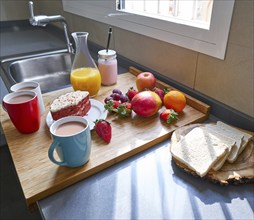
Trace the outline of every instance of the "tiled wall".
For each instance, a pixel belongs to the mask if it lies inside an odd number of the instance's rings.
[[[148,67],[191,88],[200,92],[229,106],[247,115],[254,117],[254,84],[253,61],[253,34],[254,0],[236,0],[234,10],[225,60],[218,59],[173,45],[115,27],[111,43],[111,47],[117,51],[117,53],[144,66]],[[89,39],[102,46],[106,45],[107,37],[108,25],[100,23],[71,14],[63,12],[61,0],[53,1],[39,1],[34,4],[38,4],[40,12],[47,15],[60,14],[65,16],[72,31],[86,31],[90,33]]]
[[[197,66],[195,85],[195,89],[224,103],[236,109],[253,117],[254,115],[254,74],[253,63],[254,39],[253,32],[254,6],[254,1],[250,0],[236,0],[234,10],[231,26],[226,56],[225,61],[218,60],[202,54],[199,54]]]
[[[30,14],[28,4],[29,0],[0,0],[0,21],[18,20],[22,20],[26,19],[30,17]],[[35,13],[38,13],[39,11],[39,7],[35,7]],[[39,0],[33,0],[35,2]]]

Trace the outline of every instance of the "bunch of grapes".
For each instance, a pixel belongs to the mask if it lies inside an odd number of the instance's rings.
[[[122,102],[120,103],[125,103],[129,101],[128,97],[126,95],[121,92],[122,91],[118,89],[114,89],[111,94],[111,95],[105,98],[104,101],[106,105],[110,100],[117,101]]]

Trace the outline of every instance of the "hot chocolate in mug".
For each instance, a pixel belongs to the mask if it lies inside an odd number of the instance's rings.
[[[45,109],[43,100],[41,91],[40,84],[37,82],[31,81],[27,81],[25,82],[21,82],[13,85],[10,89],[12,92],[28,90],[36,92],[37,94],[40,110],[40,114],[42,115],[44,113]]]
[[[7,94],[3,99],[3,108],[8,114],[12,122],[18,131],[22,133],[30,133],[34,132],[38,130],[40,126],[40,113],[37,95],[34,91],[18,91],[20,92],[15,92]]]
[[[91,135],[89,126],[88,121],[84,118],[80,116],[69,116],[60,119],[56,121],[51,125],[50,130],[51,135],[53,139],[53,142],[50,147],[48,151],[48,155],[50,160],[54,163],[61,166],[74,167],[78,167],[83,165],[89,161],[91,150]],[[60,160],[59,162],[54,156],[55,149],[57,153]]]

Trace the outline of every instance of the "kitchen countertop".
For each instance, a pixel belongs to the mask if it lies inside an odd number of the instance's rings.
[[[238,219],[253,219],[254,201],[254,188],[251,184],[235,186],[231,185],[227,186],[221,186],[190,175],[177,167],[173,161],[169,152],[170,140],[166,140],[150,149],[130,158],[84,180],[77,183],[38,202],[42,216],[46,219]],[[211,115],[209,121],[218,120]]]

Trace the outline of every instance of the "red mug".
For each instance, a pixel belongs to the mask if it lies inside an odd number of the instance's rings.
[[[12,122],[18,131],[22,133],[30,133],[34,132],[38,130],[40,126],[40,113],[38,99],[37,94],[33,91],[19,91],[17,92],[9,93],[3,98],[3,102],[2,102],[4,110],[7,111],[8,114]]]

